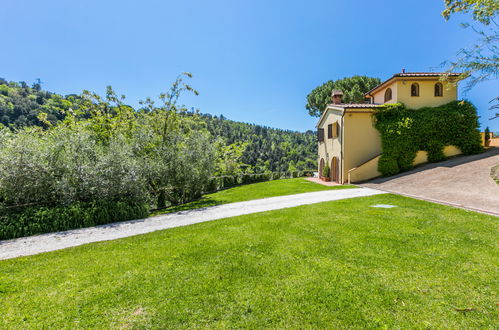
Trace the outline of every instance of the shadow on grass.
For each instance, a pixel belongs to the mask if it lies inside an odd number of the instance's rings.
[[[206,198],[201,198],[201,199],[184,204],[179,205],[153,211],[149,216],[153,216],[170,213],[182,211],[209,207],[228,203],[221,200]]]

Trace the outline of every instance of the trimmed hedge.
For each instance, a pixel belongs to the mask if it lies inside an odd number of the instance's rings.
[[[246,174],[235,176],[230,176],[212,177],[209,181],[206,190],[211,193],[224,189],[244,184],[248,184],[273,180],[309,176],[309,177],[313,175],[314,170],[307,170],[303,171],[274,172],[255,174]]]
[[[100,225],[114,222],[144,218],[148,216],[149,210],[146,204],[122,202],[93,202],[87,203],[77,202],[67,206],[49,207],[27,207],[20,211],[2,210],[0,218],[0,240],[9,239],[39,234]]]
[[[149,208],[147,204],[126,202],[112,202],[97,201],[88,203],[76,202],[66,206],[31,206],[16,210],[4,208],[0,205],[0,240],[10,239],[40,234],[94,226],[115,222],[146,218],[149,214]],[[206,188],[207,192],[213,192],[223,189],[245,184],[288,178],[294,178],[304,176],[312,176],[314,170],[308,171],[280,172],[256,174],[247,174],[236,176],[211,177]]]
[[[475,107],[469,101],[453,101],[437,107],[427,107],[414,110],[406,108],[403,104],[392,104],[378,109],[375,114],[375,126],[381,135],[382,147],[382,155],[379,160],[378,169],[383,175],[388,176],[412,169],[414,160],[418,150],[428,151],[428,162],[436,162],[445,159],[443,148],[448,145],[453,145],[459,148],[465,155],[483,152],[479,130],[478,118]]]

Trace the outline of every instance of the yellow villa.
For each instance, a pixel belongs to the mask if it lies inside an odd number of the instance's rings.
[[[419,72],[406,73],[404,69],[401,73],[397,73],[364,95],[370,102],[358,104],[343,104],[341,100],[343,93],[337,89],[332,92],[332,103],[328,105],[317,123],[319,175],[322,175],[326,163],[330,168],[330,180],[339,183],[361,182],[381,175],[377,169],[378,161],[382,151],[380,134],[373,124],[373,113],[375,108],[386,103],[403,103],[409,108],[415,109],[428,106],[438,106],[457,99],[457,81],[460,74],[456,73],[450,75],[448,81],[440,81],[444,73]],[[445,156],[452,156],[460,153],[459,149],[448,145],[444,150]],[[413,163],[418,164],[426,162],[426,152],[419,151]]]

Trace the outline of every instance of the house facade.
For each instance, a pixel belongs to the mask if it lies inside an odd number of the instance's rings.
[[[342,92],[337,90],[332,91],[332,103],[328,105],[317,123],[318,145],[318,165],[319,175],[322,176],[324,167],[329,166],[331,181],[342,183],[357,182],[366,180],[381,175],[377,170],[377,162],[382,151],[380,134],[374,126],[374,112],[377,107],[389,103],[403,103],[409,108],[415,109],[428,106],[435,107],[457,99],[457,83],[460,73],[450,74],[446,81],[441,81],[442,73],[417,72],[407,73],[403,71],[394,75],[364,95],[370,102],[358,104],[345,104],[341,102]],[[448,156],[458,154],[459,150],[448,146],[443,152]],[[425,161],[423,154],[417,154],[415,163],[421,163]]]

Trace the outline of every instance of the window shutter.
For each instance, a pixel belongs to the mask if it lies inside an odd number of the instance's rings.
[[[318,141],[321,142],[325,141],[324,140],[324,130],[323,128],[319,128],[317,132],[318,137]]]
[[[328,139],[334,138],[333,137],[333,126],[334,125],[330,124],[328,126]]]
[[[338,123],[336,121],[335,126],[335,135],[337,138],[340,134],[340,132],[339,128],[340,128]]]

